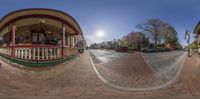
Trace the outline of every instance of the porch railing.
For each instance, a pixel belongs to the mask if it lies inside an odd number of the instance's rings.
[[[0,47],[0,53],[5,54],[11,56],[11,48],[10,47],[6,47],[2,46],[4,47]]]
[[[75,48],[64,47],[64,48],[60,46],[44,45],[16,45],[18,46],[13,46],[15,50],[14,51],[14,55],[15,53],[14,57],[20,59],[30,60],[35,61],[40,61],[51,60],[58,59],[69,56],[70,55],[75,54],[77,53],[75,49]],[[0,53],[3,54],[10,56],[11,56],[11,51],[12,47],[8,46],[1,46],[0,49]]]

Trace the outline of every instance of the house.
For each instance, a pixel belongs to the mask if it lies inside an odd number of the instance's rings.
[[[197,43],[197,49],[200,54],[200,48],[199,50],[200,44],[200,21],[199,21],[195,28],[193,33],[197,34],[196,35]]]
[[[42,66],[47,63],[51,63],[49,65],[58,64],[70,57],[78,54],[78,49],[83,49],[85,45],[85,42],[82,31],[79,25],[75,19],[67,13],[56,10],[43,8],[34,8],[32,9],[24,9],[15,11],[10,13],[3,17],[0,21],[0,55],[5,58],[13,62],[16,62],[23,65],[27,65],[34,64],[33,66],[37,66],[41,65]]]

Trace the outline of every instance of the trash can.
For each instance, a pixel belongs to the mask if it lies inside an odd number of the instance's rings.
[[[79,53],[83,53],[84,51],[84,49],[78,49]]]

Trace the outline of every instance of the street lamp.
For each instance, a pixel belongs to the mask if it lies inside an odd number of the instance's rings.
[[[186,30],[186,33],[185,33],[185,39],[187,38],[187,43],[188,43],[188,57],[190,57],[190,34],[191,34],[191,32],[187,30]],[[188,38],[187,37],[188,37]]]

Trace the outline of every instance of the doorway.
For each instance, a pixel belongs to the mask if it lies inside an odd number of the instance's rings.
[[[40,25],[36,25],[32,26],[31,31],[31,40],[32,44],[45,44],[46,38],[45,34],[45,30],[44,26],[39,24]]]

